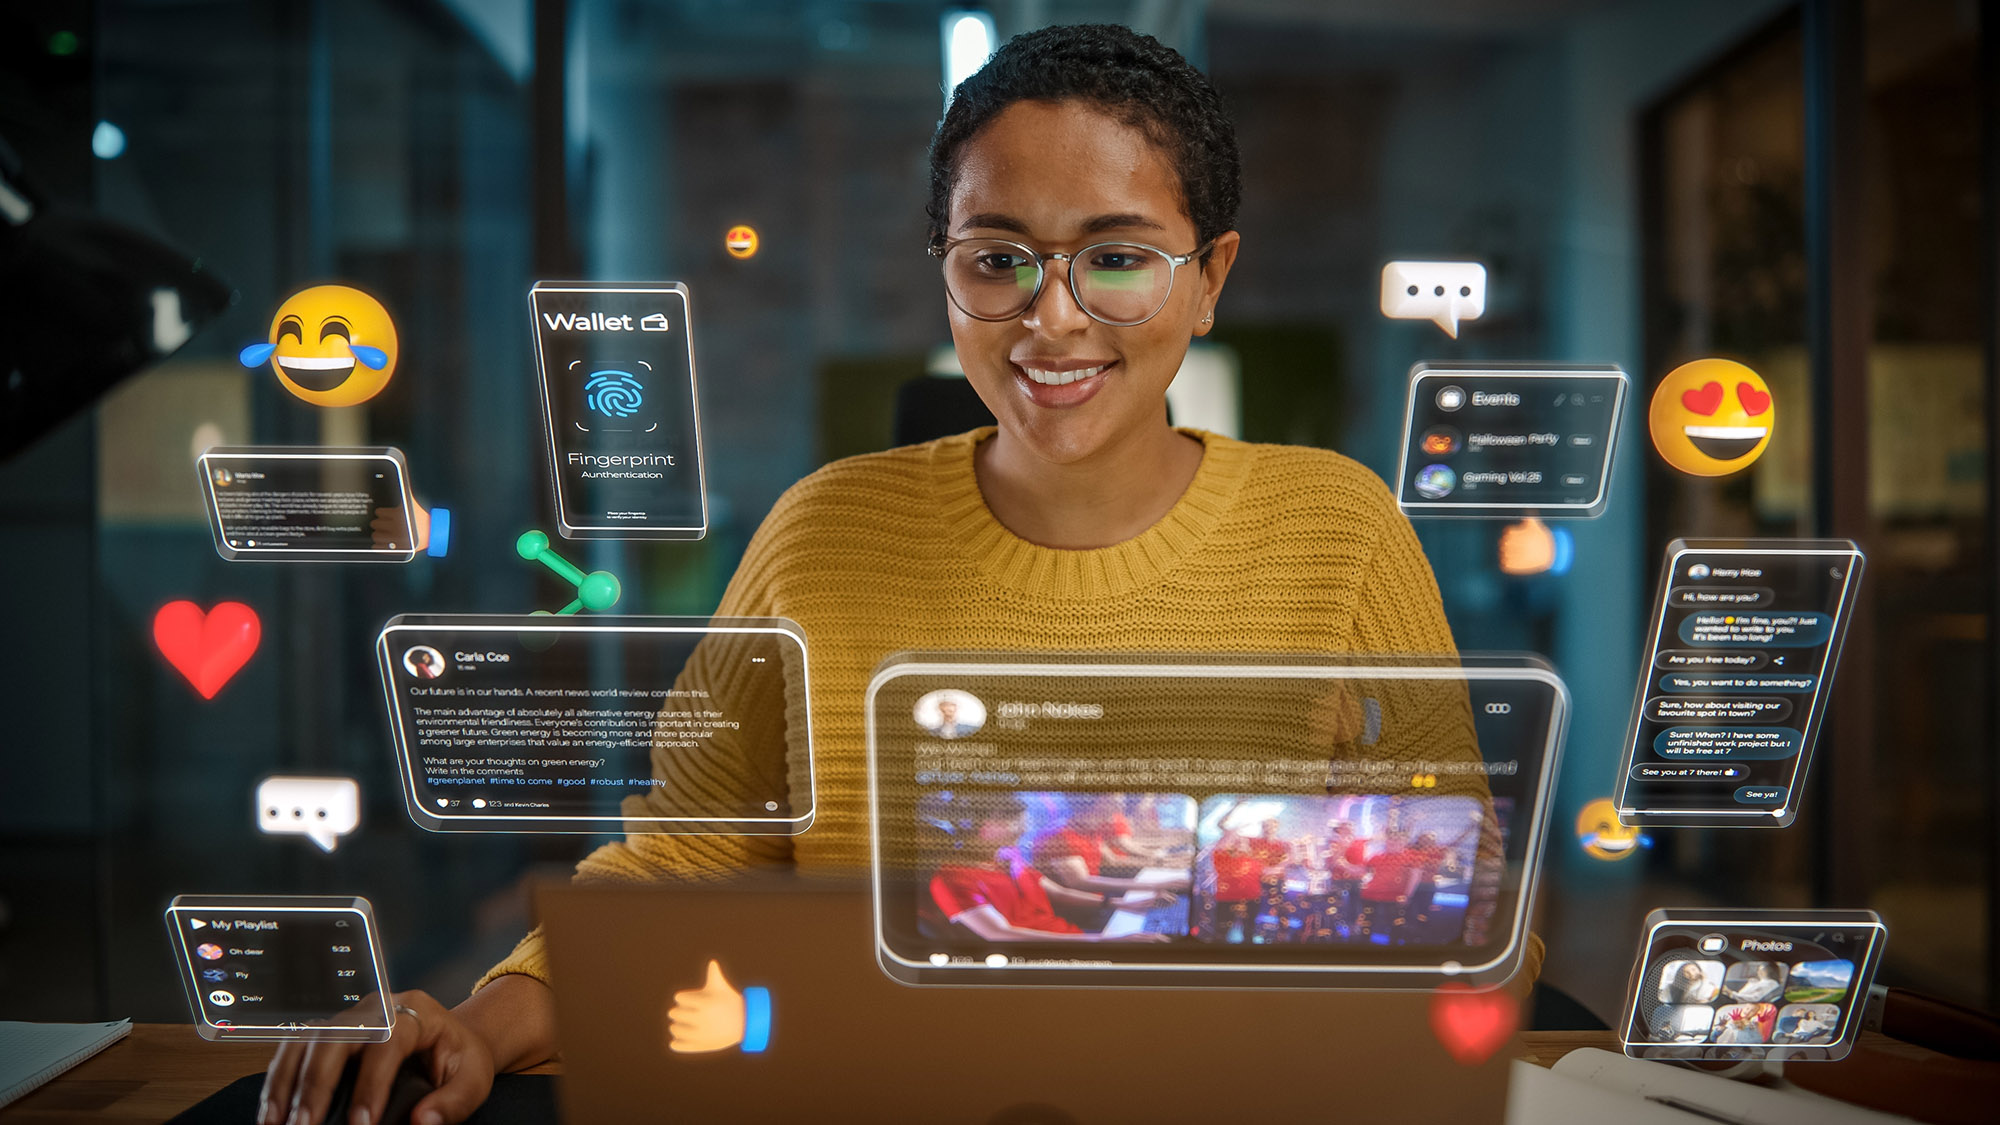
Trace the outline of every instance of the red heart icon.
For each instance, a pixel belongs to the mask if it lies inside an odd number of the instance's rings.
[[[257,614],[245,604],[222,601],[206,614],[192,601],[181,600],[165,604],[156,614],[153,625],[154,642],[168,661],[189,681],[204,699],[212,699],[250,659],[259,644],[262,629]]]
[[[1746,382],[1739,382],[1736,387],[1739,400],[1748,415],[1753,416],[1762,414],[1770,408],[1771,398],[1769,391],[1763,391]]]
[[[1721,404],[1724,394],[1724,388],[1719,382],[1709,381],[1697,390],[1690,390],[1682,393],[1681,400],[1685,408],[1692,412],[1706,416],[1713,415]]]
[[[1432,1030],[1440,1042],[1461,1065],[1473,1066],[1486,1062],[1513,1036],[1519,1020],[1519,1002],[1513,994],[1502,990],[1476,991],[1462,984],[1443,985],[1434,993],[1430,1015]]]

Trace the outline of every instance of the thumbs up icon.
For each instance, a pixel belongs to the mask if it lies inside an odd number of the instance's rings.
[[[700,988],[674,992],[673,1005],[667,1012],[667,1047],[673,1052],[686,1054],[712,1052],[739,1046],[746,1053],[759,1053],[768,1046],[771,1028],[771,1002],[769,990],[756,986],[739,991],[727,980],[718,961],[709,960],[705,980]]]

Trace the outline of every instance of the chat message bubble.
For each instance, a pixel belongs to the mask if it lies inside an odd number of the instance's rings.
[[[1631,779],[1639,781],[1672,781],[1723,782],[1745,777],[1748,773],[1747,767],[1733,763],[1694,764],[1684,763],[1668,764],[1654,763],[1641,763],[1634,766],[1630,772]]]
[[[1770,657],[1761,651],[1713,651],[1666,649],[1660,651],[1656,658],[1656,667],[1663,669],[1724,669],[1742,671],[1761,669],[1769,663]]]
[[[1808,673],[1794,674],[1772,673],[1748,674],[1670,672],[1660,677],[1658,684],[1663,692],[1687,694],[1716,694],[1745,692],[1768,693],[1804,693],[1813,691],[1818,685],[1818,676]]]
[[[1460,322],[1477,319],[1483,315],[1486,297],[1486,269],[1482,264],[1473,262],[1392,261],[1383,266],[1380,305],[1383,315],[1393,319],[1430,319],[1455,339]]]
[[[352,832],[359,826],[360,788],[354,778],[274,776],[264,780],[257,789],[257,822],[261,831],[273,835],[296,834],[305,836],[327,853],[335,851],[341,837]]]
[[[1681,640],[1687,644],[1710,646],[1749,646],[1791,648],[1813,647],[1826,643],[1831,629],[1834,615],[1824,612],[1811,611],[1790,613],[1736,613],[1706,612],[1692,614],[1680,624],[1679,633]]]
[[[1770,606],[1776,597],[1774,591],[1768,587],[1711,587],[1694,585],[1674,587],[1669,594],[1670,604],[1677,607],[1745,609]]]
[[[1653,750],[1662,757],[1673,759],[1726,759],[1777,760],[1797,754],[1802,736],[1799,731],[1785,727],[1745,729],[1706,727],[1672,727],[1661,732],[1653,741]]]
[[[1785,786],[1742,786],[1735,791],[1734,798],[1738,803],[1758,805],[1783,805],[1790,791]]]
[[[779,618],[399,616],[378,636],[377,653],[399,755],[406,808],[418,825],[433,831],[796,834],[813,822],[814,792],[805,644],[798,626]]]
[[[1654,721],[1668,723],[1760,723],[1779,722],[1789,717],[1793,710],[1792,701],[1783,697],[1771,696],[1751,698],[1666,696],[1653,698],[1647,705],[1647,716]]]

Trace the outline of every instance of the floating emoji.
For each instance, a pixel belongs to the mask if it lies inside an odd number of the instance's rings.
[[[1768,445],[1775,425],[1775,403],[1763,378],[1745,365],[1726,359],[1708,358],[1688,362],[1669,373],[1660,383],[1650,404],[1649,424],[1655,448],[1672,467],[1695,476],[1722,476],[1742,470],[1756,461]]]
[[[1641,833],[1639,827],[1623,825],[1617,818],[1614,804],[1609,798],[1600,798],[1587,803],[1580,812],[1577,822],[1578,837],[1585,853],[1600,860],[1619,860],[1627,858],[1650,843]]]
[[[331,284],[308,287],[287,298],[274,315],[267,343],[246,346],[238,355],[245,367],[256,367],[268,361],[282,386],[299,399],[317,406],[352,406],[373,398],[388,384],[395,370],[398,350],[396,329],[385,307],[371,295],[349,286]]]
[[[740,224],[729,228],[725,236],[725,247],[730,255],[738,259],[748,259],[756,254],[760,245],[760,238],[757,231],[751,226]]]

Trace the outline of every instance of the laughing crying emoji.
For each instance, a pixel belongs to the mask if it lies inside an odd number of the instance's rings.
[[[1614,804],[1609,798],[1600,798],[1587,803],[1580,812],[1577,822],[1578,838],[1586,854],[1601,860],[1618,860],[1627,858],[1647,843],[1638,827],[1624,825],[1617,818]]]
[[[1650,404],[1649,424],[1655,448],[1672,467],[1695,476],[1723,476],[1752,465],[1769,445],[1775,422],[1774,401],[1762,377],[1746,366],[1726,359],[1709,358],[1692,361],[1670,372],[1660,383]]]
[[[273,316],[268,343],[249,345],[238,354],[243,365],[254,368],[268,361],[282,386],[297,398],[314,405],[336,407],[356,405],[371,399],[387,386],[395,370],[398,346],[395,328],[384,305],[368,294],[348,286],[327,284],[310,287],[288,297]]]

